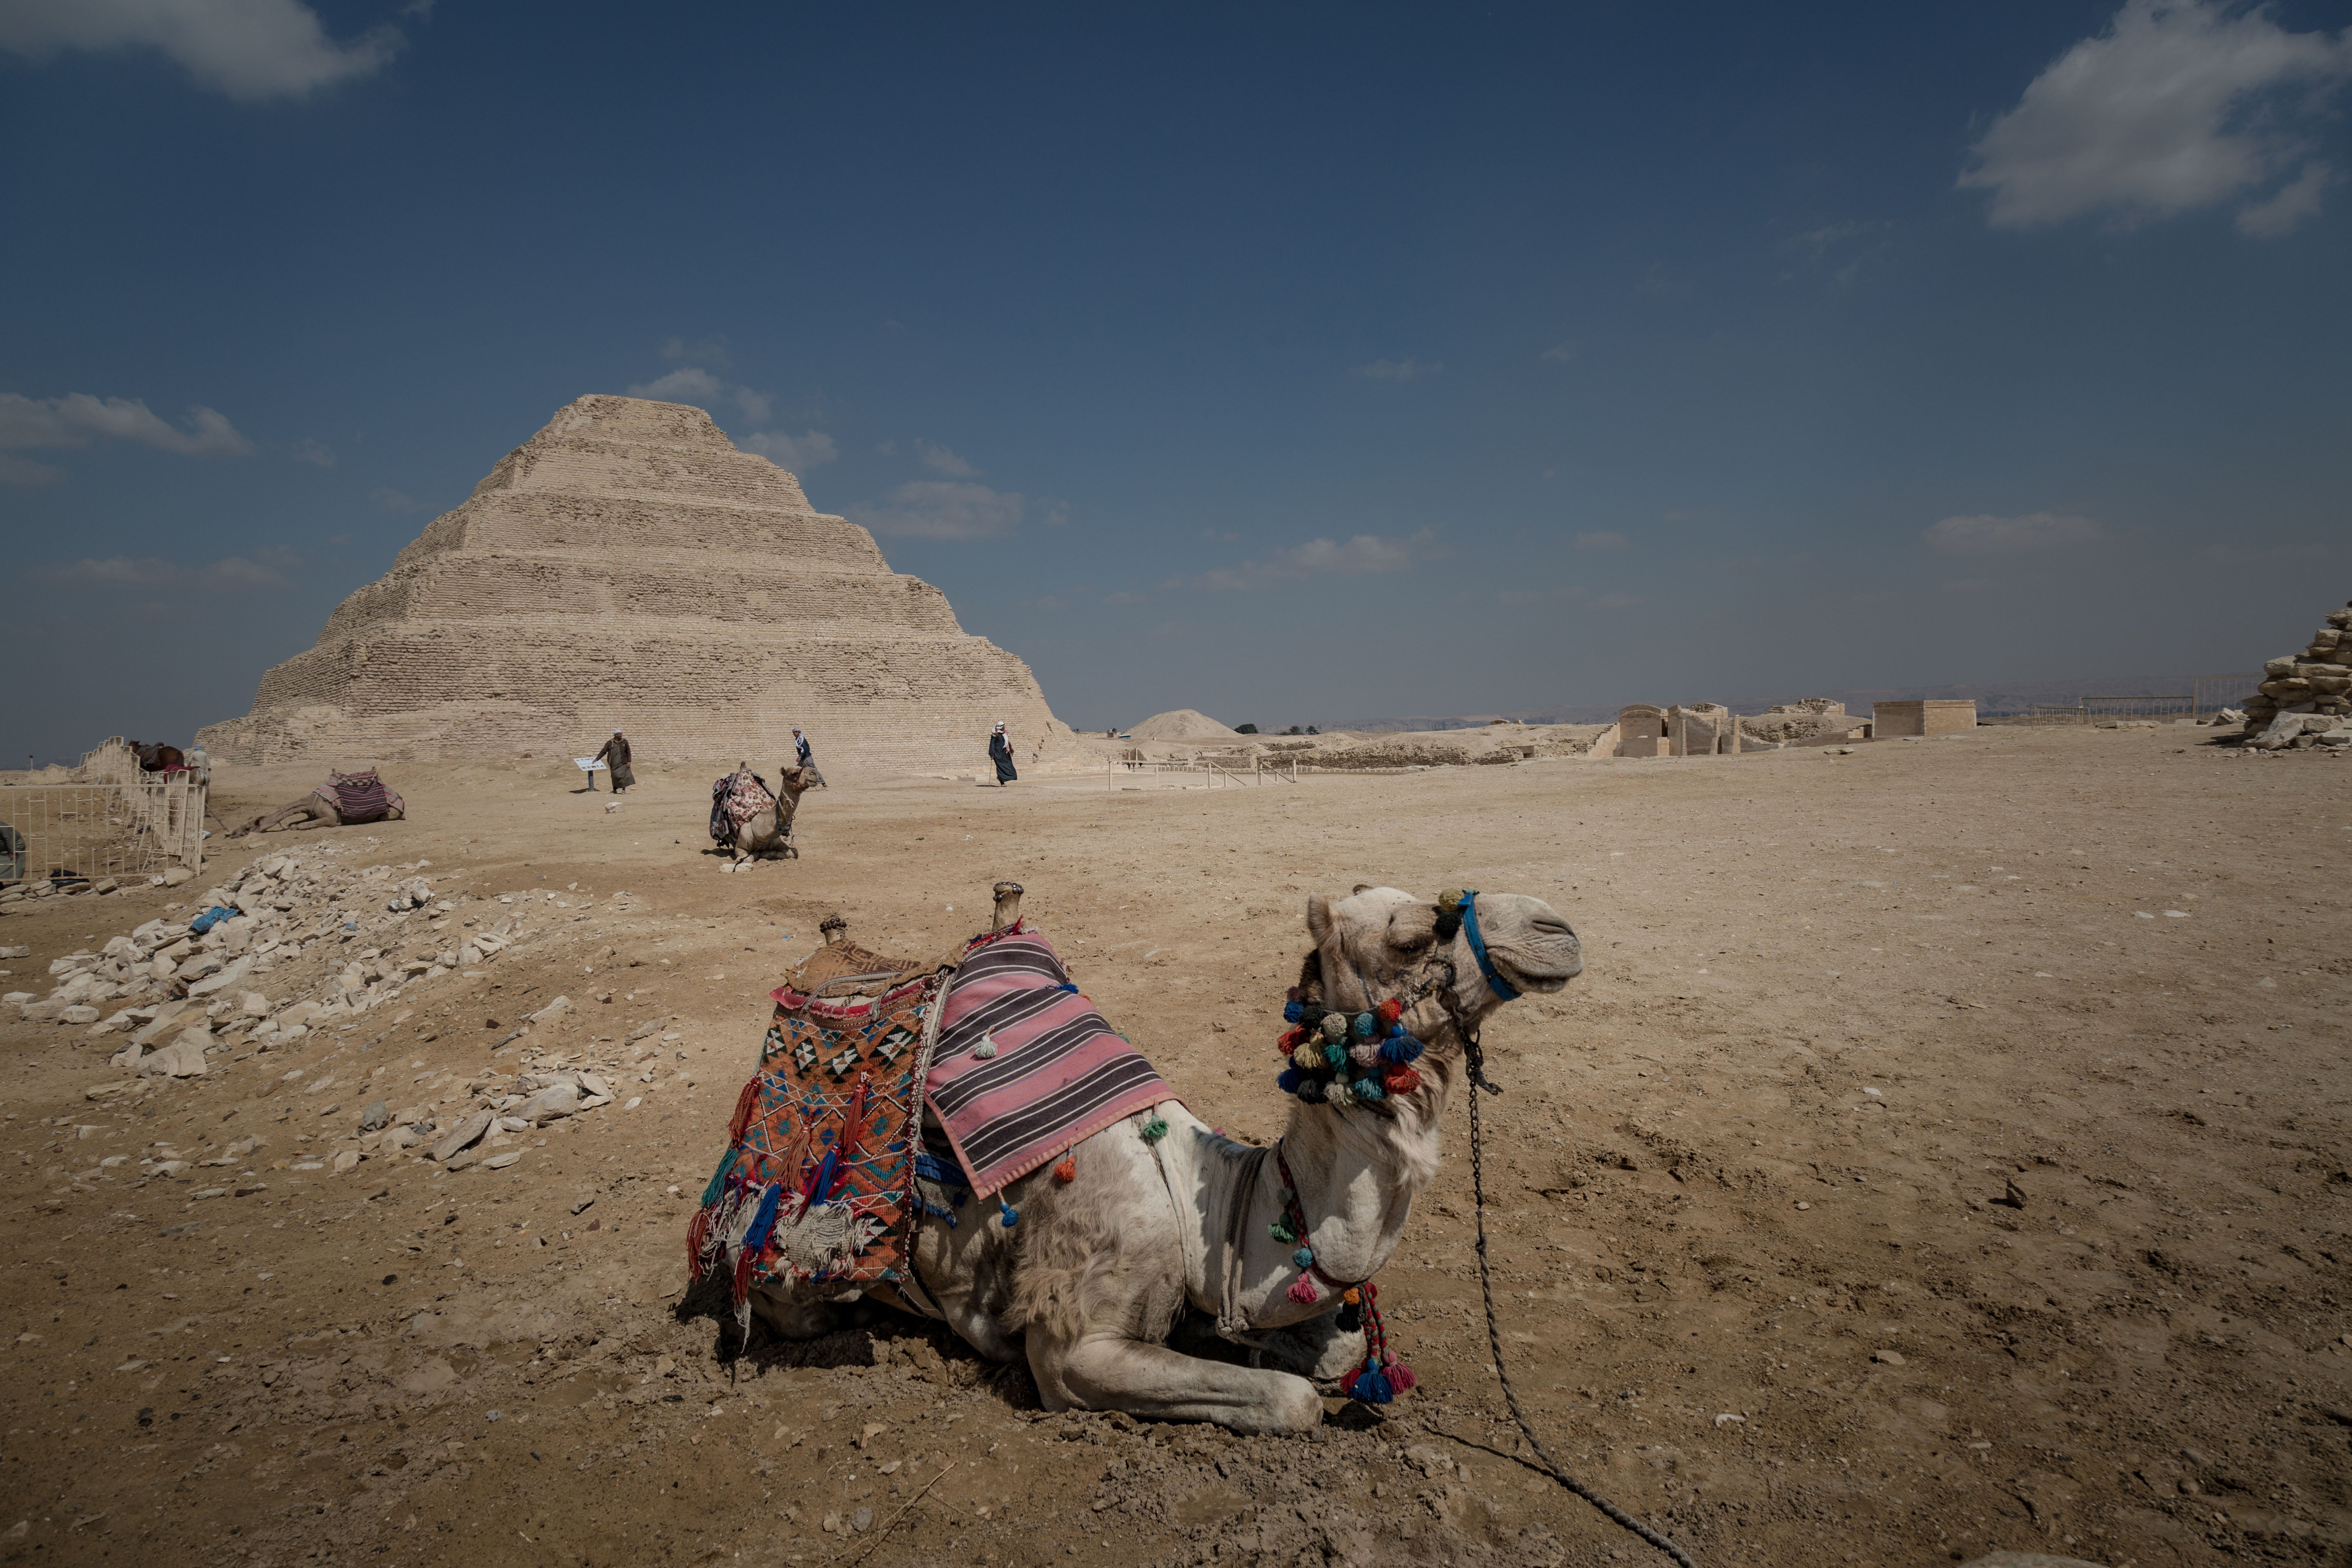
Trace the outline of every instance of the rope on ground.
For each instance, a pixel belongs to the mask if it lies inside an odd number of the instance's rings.
[[[1681,1568],[1696,1568],[1690,1555],[1672,1539],[1625,1512],[1591,1488],[1574,1479],[1547,1453],[1524,1413],[1505,1363],[1490,1276],[1485,1215],[1479,1105],[1481,1091],[1498,1092],[1486,1084],[1475,1041],[1470,1044],[1470,1122],[1478,1266],[1492,1359],[1512,1417],[1540,1463],[1562,1486],[1602,1512],[1605,1516],[1671,1558]]]
[[[877,1547],[884,1536],[899,1522],[946,1474],[952,1463],[952,1459],[943,1459],[942,1467],[924,1487],[887,1521],[871,1538],[864,1548],[844,1564],[844,1568],[853,1568]]]

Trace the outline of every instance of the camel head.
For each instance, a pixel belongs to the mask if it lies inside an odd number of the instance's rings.
[[[1451,968],[1450,984],[1469,1021],[1475,1025],[1517,993],[1558,993],[1583,969],[1579,941],[1567,921],[1540,899],[1521,895],[1476,892],[1466,919],[1460,901],[1425,901],[1393,888],[1360,886],[1345,900],[1310,896],[1307,921],[1328,1005],[1366,1008],[1412,989]],[[1476,944],[1483,943],[1488,965],[1510,994],[1496,992],[1478,957]]]
[[[1431,1067],[1442,1077],[1486,1018],[1507,1002],[1526,992],[1559,992],[1583,969],[1580,943],[1567,921],[1541,900],[1519,895],[1452,891],[1432,903],[1394,889],[1360,886],[1347,899],[1309,898],[1307,923],[1316,945],[1302,963],[1300,984],[1285,1016],[1302,1026],[1283,1038],[1294,1059],[1282,1086],[1303,1100],[1343,1102],[1412,1094]],[[1432,1054],[1421,1073],[1411,1070],[1425,1043]]]

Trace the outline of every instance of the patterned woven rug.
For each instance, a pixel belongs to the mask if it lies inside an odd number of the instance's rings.
[[[926,1031],[940,978],[939,969],[898,964],[844,942],[818,950],[773,996],[777,1005],[756,1072],[739,1099],[725,1155],[710,1179],[689,1232],[689,1265],[696,1278],[724,1268],[740,1307],[753,1284],[822,1286],[825,1293],[901,1279],[906,1269],[919,1108],[917,1095],[926,1061]]]
[[[984,1196],[1053,1160],[1107,1125],[1175,1096],[1159,1074],[1073,985],[1058,954],[1033,925],[1024,920],[1013,929],[973,939],[951,980],[925,1095],[934,1121],[943,1128],[973,1191]]]

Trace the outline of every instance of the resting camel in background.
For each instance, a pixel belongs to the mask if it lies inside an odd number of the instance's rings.
[[[1269,1227],[1285,1217],[1281,1168],[1274,1152],[1223,1138],[1172,1100],[1154,1108],[1169,1130],[1154,1142],[1139,1134],[1140,1115],[1122,1120],[1075,1146],[1075,1180],[1058,1181],[1044,1168],[1003,1189],[1020,1219],[1010,1230],[982,1207],[966,1209],[959,1226],[927,1209],[913,1236],[917,1282],[947,1323],[984,1355],[1004,1363],[1025,1355],[1046,1409],[1116,1409],[1151,1418],[1214,1422],[1242,1433],[1299,1432],[1318,1426],[1324,1410],[1312,1377],[1337,1378],[1367,1355],[1363,1331],[1338,1328],[1339,1293],[1327,1288],[1293,1295],[1303,1277],[1291,1241],[1276,1241]],[[1276,1149],[1295,1180],[1318,1271],[1341,1282],[1370,1279],[1398,1246],[1414,1198],[1441,1164],[1441,1114],[1466,1075],[1465,1039],[1512,996],[1559,991],[1582,970],[1580,943],[1566,920],[1535,897],[1478,894],[1467,917],[1391,888],[1360,887],[1347,899],[1310,898],[1300,994],[1349,1013],[1400,999],[1403,1026],[1424,1044],[1417,1087],[1372,1105],[1297,1102]],[[788,1338],[815,1337],[835,1324],[838,1306],[762,1284],[750,1297],[761,1319]],[[1263,1367],[1189,1357],[1165,1342],[1188,1307],[1220,1320],[1221,1331],[1260,1351]],[[887,1286],[876,1298],[906,1310],[912,1305]],[[1254,1045],[1251,1055],[1271,1072],[1277,1060]],[[1268,1035],[1281,997],[1268,996]]]
[[[793,766],[780,770],[774,805],[750,817],[738,827],[733,843],[735,857],[732,864],[739,867],[754,858],[772,855],[799,858],[799,851],[792,842],[792,831],[799,797],[818,782],[814,768]]]
[[[383,814],[361,818],[346,818],[330,787],[322,785],[318,791],[273,812],[265,813],[229,831],[226,837],[234,840],[253,833],[283,830],[300,831],[319,827],[345,826],[366,822],[404,819],[404,805],[397,793],[386,790],[389,809]]]

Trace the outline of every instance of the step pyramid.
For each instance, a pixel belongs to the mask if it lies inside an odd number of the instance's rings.
[[[628,733],[637,759],[788,759],[792,726],[804,727],[829,777],[984,769],[990,726],[1003,720],[1024,765],[1071,751],[1024,661],[961,628],[940,590],[890,568],[867,530],[811,508],[795,476],[735,447],[699,407],[593,395],[575,401],[495,467],[465,503],[432,521],[383,577],[353,592],[331,616],[316,646],[266,673],[250,715],[206,727],[198,739],[215,756],[235,762],[417,760],[589,754],[617,727]]]

